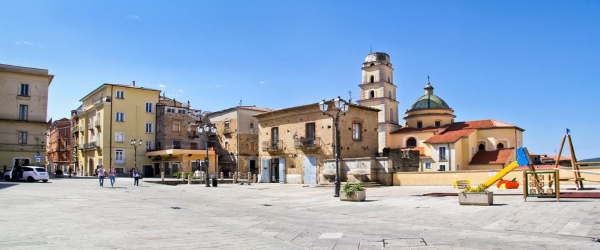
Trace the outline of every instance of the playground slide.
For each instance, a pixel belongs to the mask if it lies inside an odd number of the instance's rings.
[[[486,186],[486,188],[487,188],[491,186],[506,175],[510,172],[515,168],[519,166],[520,165],[516,162],[518,161],[514,161],[507,166],[492,177],[482,184]]]

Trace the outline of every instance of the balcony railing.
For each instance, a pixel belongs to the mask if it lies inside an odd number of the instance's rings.
[[[296,138],[294,141],[294,148],[297,149],[317,149],[321,147],[320,137],[316,137],[318,138]]]
[[[282,141],[280,140],[276,141],[263,141],[261,142],[262,150],[265,151],[273,152],[276,151],[282,151],[284,146]]]
[[[448,161],[447,158],[447,156],[445,155],[440,155],[439,157],[439,161]]]
[[[93,141],[95,142],[91,142],[83,144],[83,148],[86,149],[97,148],[98,146],[97,142]]]

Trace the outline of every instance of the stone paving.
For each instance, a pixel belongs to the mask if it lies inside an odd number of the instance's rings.
[[[494,206],[460,206],[456,196],[435,197],[422,195],[428,193],[459,192],[449,186],[401,186],[368,188],[366,202],[345,202],[333,197],[333,189],[285,184],[260,184],[244,185],[224,184],[210,188],[203,185],[182,185],[174,186],[149,183],[142,179],[139,186],[134,186],[130,178],[118,178],[114,189],[106,179],[104,188],[99,187],[96,179],[86,178],[51,179],[49,183],[0,182],[0,227],[3,233],[0,239],[0,249],[271,249],[520,249],[600,249],[600,199],[544,199],[530,198],[525,203],[519,190],[494,190]],[[600,188],[589,184],[587,188]]]

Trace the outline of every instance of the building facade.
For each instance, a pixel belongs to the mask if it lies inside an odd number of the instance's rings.
[[[0,87],[2,90],[0,93],[0,167],[6,166],[9,171],[13,166],[32,165],[46,165],[45,157],[47,136],[46,138],[46,132],[48,128],[47,117],[48,95],[48,90],[54,76],[49,74],[47,69],[42,69],[0,64]]]
[[[271,109],[252,106],[237,106],[223,110],[209,113],[207,116],[211,123],[216,125],[218,142],[215,146],[217,146],[220,171],[225,174],[237,172],[258,174],[258,119],[253,116],[272,111]]]
[[[47,133],[48,135],[47,151],[46,152],[48,164],[50,166],[49,171],[53,173],[59,169],[65,173],[67,173],[70,167],[72,159],[71,154],[72,150],[71,145],[71,139],[72,135],[71,130],[71,121],[65,117],[51,123]]]
[[[184,172],[192,173],[198,171],[206,171],[204,160],[208,157],[209,161],[209,172],[214,173],[218,171],[217,161],[213,144],[207,143],[213,135],[202,133],[203,125],[210,125],[202,115],[200,110],[191,108],[189,102],[183,103],[177,101],[173,99],[161,96],[160,101],[157,105],[156,121],[157,127],[155,147],[150,147],[145,155],[152,160],[152,170],[144,171],[144,175],[150,177],[159,177],[161,172],[164,172],[166,177],[177,176],[177,173]]]
[[[152,161],[145,155],[146,151],[154,147],[156,128],[156,105],[159,101],[160,91],[137,86],[134,81],[131,85],[113,84],[105,83],[80,99],[81,107],[73,111],[73,133],[79,133],[73,137],[77,139],[77,153],[77,166],[80,174],[88,176],[94,174],[97,167],[102,166],[107,170],[112,164],[119,175],[128,175],[128,171],[136,167],[143,171],[152,170]]]
[[[259,169],[259,182],[296,183],[312,184],[333,182],[333,176],[325,173],[324,160],[335,158],[334,152],[335,138],[335,128],[333,119],[322,112],[316,103],[307,105],[266,112],[255,116],[258,120],[260,171]],[[358,105],[350,104],[347,112],[339,118],[340,142],[340,158],[375,157],[378,151],[377,135],[378,131],[378,117],[379,110],[372,108]],[[345,180],[344,176],[348,169],[341,169],[341,181]],[[333,101],[326,102],[330,110],[335,108]]]

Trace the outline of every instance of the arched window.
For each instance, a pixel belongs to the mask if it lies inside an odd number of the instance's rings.
[[[375,93],[372,89],[369,93],[369,97],[372,98],[376,97],[375,96]]]
[[[388,83],[391,83],[391,79],[389,75],[387,78]]]
[[[392,96],[392,92],[390,91],[392,90],[388,91],[388,97],[389,99],[393,99]]]
[[[478,147],[479,152],[480,151],[484,151],[485,149],[485,144],[484,143],[480,143]]]
[[[423,126],[423,122],[421,121],[417,121],[417,128],[422,128]]]
[[[412,138],[407,139],[406,143],[406,147],[416,147],[417,145],[416,139],[414,137],[410,137]]]
[[[497,149],[503,149],[504,148],[504,144],[502,143],[498,143],[497,145]]]
[[[394,109],[392,108],[390,108],[389,113],[390,111],[389,117],[390,115],[390,122],[394,122]]]
[[[374,83],[374,77],[372,74],[370,77],[370,83]]]

